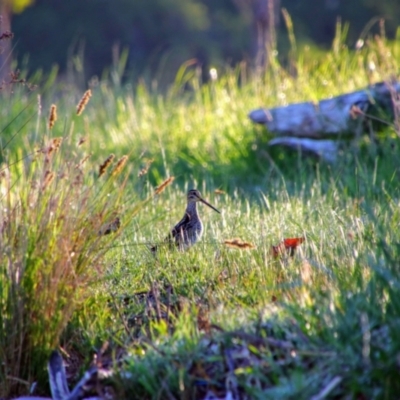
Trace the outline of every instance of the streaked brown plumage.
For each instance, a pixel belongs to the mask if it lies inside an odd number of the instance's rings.
[[[180,250],[184,250],[190,247],[201,239],[203,232],[203,225],[197,210],[197,203],[201,202],[220,214],[220,211],[218,210],[203,198],[198,190],[192,189],[188,191],[187,198],[187,206],[183,218],[174,227],[166,239],[166,241],[173,245],[176,245]],[[154,252],[158,249],[156,245],[150,249]]]

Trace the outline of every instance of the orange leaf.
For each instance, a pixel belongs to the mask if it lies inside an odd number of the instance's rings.
[[[288,238],[283,240],[283,241],[285,248],[289,248],[294,249],[304,242],[304,238],[303,237],[300,237],[296,238]]]
[[[288,252],[290,256],[293,256],[296,248],[301,244],[304,242],[304,237],[298,237],[296,238],[287,238],[282,240],[279,244],[275,246],[273,244],[272,249],[272,256],[276,258],[284,254],[285,250],[286,251]]]

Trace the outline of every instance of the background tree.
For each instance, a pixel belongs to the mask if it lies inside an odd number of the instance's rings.
[[[0,23],[0,34],[12,31],[11,26],[12,13],[19,13],[23,11],[26,7],[33,3],[34,0],[0,0],[0,14],[1,18]],[[0,51],[0,81],[2,81],[9,76],[10,68],[10,63],[12,59],[12,53],[11,44],[10,40],[3,40],[1,44]]]
[[[172,79],[177,69],[184,61],[195,58],[206,71],[210,66],[233,65],[242,60],[250,61],[252,65],[262,65],[266,57],[265,50],[278,44],[280,54],[285,54],[286,36],[284,24],[278,25],[281,7],[286,8],[293,19],[297,42],[313,42],[320,46],[330,46],[334,35],[336,22],[339,17],[345,22],[350,22],[348,41],[351,46],[355,43],[362,32],[369,34],[379,32],[378,24],[369,23],[384,17],[388,38],[393,38],[400,23],[400,1],[382,0],[378,2],[371,0],[325,0],[316,2],[312,0],[117,0],[110,1],[98,0],[36,0],[33,6],[14,16],[13,29],[18,39],[16,54],[20,62],[29,54],[28,68],[32,71],[41,68],[49,70],[54,63],[59,64],[62,71],[66,72],[68,63],[79,50],[83,54],[86,80],[94,74],[99,75],[112,64],[112,48],[129,49],[128,70],[133,77],[143,76],[167,82]]]

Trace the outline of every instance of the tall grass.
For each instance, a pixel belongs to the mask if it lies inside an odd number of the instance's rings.
[[[1,229],[0,252],[1,256],[0,295],[0,357],[2,361],[0,372],[1,397],[27,390],[33,382],[46,376],[45,367],[49,352],[59,344],[60,337],[75,310],[91,296],[92,287],[98,285],[104,270],[104,258],[112,242],[118,234],[119,221],[132,218],[140,207],[140,199],[126,211],[125,189],[129,172],[126,165],[127,157],[123,157],[112,165],[99,176],[99,166],[90,160],[90,148],[80,141],[71,128],[65,136],[54,137],[51,130],[57,122],[56,106],[52,105],[47,128],[43,125],[36,134],[38,141],[34,144],[35,150],[21,161],[13,164],[6,161],[1,166],[1,208],[0,213]]]
[[[295,46],[283,66],[278,55],[272,57],[270,66],[263,75],[254,75],[246,65],[242,64],[236,68],[218,72],[218,78],[203,85],[197,65],[185,65],[177,74],[176,80],[166,92],[160,93],[155,86],[148,86],[142,82],[115,87],[106,81],[91,80],[90,84],[93,93],[91,105],[80,119],[74,120],[74,131],[84,136],[86,131],[96,131],[96,140],[90,141],[91,150],[96,157],[106,157],[109,149],[138,156],[144,152],[146,157],[155,161],[149,177],[154,185],[166,176],[174,174],[181,185],[189,180],[207,176],[217,186],[234,188],[248,183],[248,191],[258,185],[267,183],[269,175],[277,173],[277,168],[287,171],[294,160],[279,149],[268,149],[267,143],[271,136],[260,126],[254,126],[247,116],[252,109],[263,107],[274,107],[302,101],[315,101],[359,89],[371,83],[386,81],[398,74],[399,41],[389,42],[383,37],[366,39],[363,47],[356,51],[345,45],[345,30],[339,26],[331,51],[324,53],[312,47]],[[60,110],[74,110],[79,98],[74,88],[65,84],[56,82],[46,88],[43,102],[51,101],[51,95],[60,97],[57,103]],[[17,101],[12,101],[2,109],[3,116],[16,116],[27,101],[24,97]],[[25,114],[35,115],[36,100],[34,96]],[[6,134],[10,136],[19,124],[10,124]],[[383,131],[385,138],[393,134],[393,130]],[[272,162],[266,153],[272,154]]]

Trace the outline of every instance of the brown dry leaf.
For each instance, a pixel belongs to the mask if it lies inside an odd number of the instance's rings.
[[[257,247],[253,244],[249,242],[245,242],[243,241],[239,238],[234,238],[232,239],[228,239],[224,240],[224,244],[228,246],[229,247],[240,249],[253,249]]]

